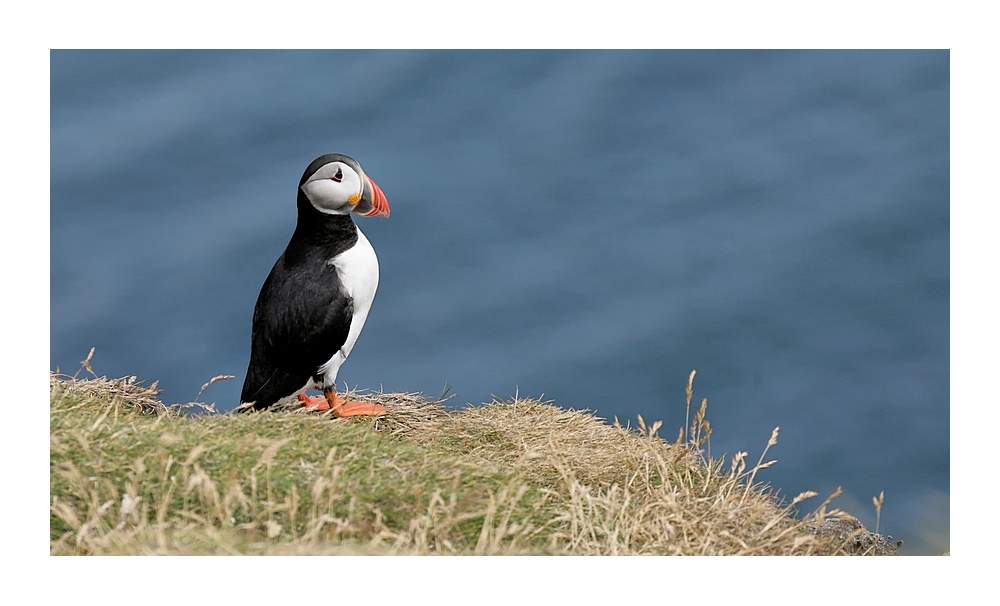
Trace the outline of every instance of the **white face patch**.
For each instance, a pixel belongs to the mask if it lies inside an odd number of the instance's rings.
[[[341,162],[331,162],[318,169],[301,187],[303,191],[314,207],[321,212],[329,214],[347,214],[351,212],[363,193],[362,176],[351,167]]]

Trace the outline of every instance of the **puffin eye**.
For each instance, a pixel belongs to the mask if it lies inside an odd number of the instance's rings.
[[[341,182],[343,177],[342,169],[340,168],[339,167],[337,172],[331,179],[337,182]]]

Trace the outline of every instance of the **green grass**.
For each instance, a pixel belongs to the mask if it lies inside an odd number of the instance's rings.
[[[765,555],[875,553],[877,543],[858,525],[827,532],[831,522],[857,524],[824,501],[811,514],[792,516],[811,495],[801,495],[790,505],[779,505],[752,477],[766,462],[749,469],[741,452],[724,471],[722,462],[707,460],[701,449],[711,431],[701,409],[687,440],[665,441],[657,435],[658,424],[634,430],[608,424],[590,414],[528,399],[492,403],[455,412],[413,394],[353,394],[353,398],[381,402],[390,412],[380,419],[346,420],[289,407],[257,414],[219,415],[209,409],[190,416],[157,401],[155,387],[144,387],[132,378],[79,380],[52,374],[50,388],[51,415],[50,554],[168,554],[565,554],[570,555],[761,554]]]

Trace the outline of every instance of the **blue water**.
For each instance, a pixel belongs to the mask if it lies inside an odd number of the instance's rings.
[[[671,439],[684,421],[684,390],[689,372],[696,369],[695,398],[708,398],[713,457],[746,449],[755,462],[775,426],[781,427],[778,445],[767,454],[779,463],[757,475],[789,497],[805,490],[846,490],[837,504],[874,528],[872,497],[886,491],[880,530],[905,541],[902,554],[939,553],[949,548],[949,52],[53,52],[51,56],[51,366],[72,375],[92,346],[97,373],[159,380],[165,402],[190,402],[213,375],[238,376],[210,386],[201,398],[226,411],[236,405],[248,358],[252,309],[260,286],[295,226],[295,186],[307,163],[325,152],[345,153],[357,159],[390,200],[391,219],[357,219],[379,255],[382,278],[369,321],[339,379],[351,386],[437,395],[449,384],[458,406],[514,396],[543,397],[565,408],[588,408],[605,418],[663,420]]]

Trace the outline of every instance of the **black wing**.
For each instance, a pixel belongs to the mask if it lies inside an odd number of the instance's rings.
[[[353,315],[353,300],[342,292],[341,282],[335,268],[320,258],[291,265],[283,254],[270,273],[261,290],[254,312],[251,357],[241,397],[242,403],[255,402],[253,409],[263,409],[302,388],[307,382],[346,342]]]

